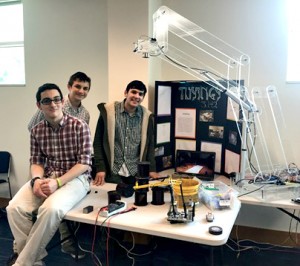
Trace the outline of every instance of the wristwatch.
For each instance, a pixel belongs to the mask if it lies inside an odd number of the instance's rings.
[[[32,189],[34,185],[34,184],[37,179],[42,179],[39,177],[35,177],[31,179],[31,184],[30,182]]]

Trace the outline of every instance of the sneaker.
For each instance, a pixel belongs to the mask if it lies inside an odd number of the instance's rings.
[[[61,250],[63,253],[71,255],[75,260],[76,258],[76,250],[78,250],[78,259],[80,259],[84,258],[86,254],[78,247],[77,248],[74,242],[70,243],[69,242],[67,243],[62,245]]]
[[[13,266],[11,265],[15,264],[16,261],[18,257],[18,254],[17,253],[13,253],[7,261],[6,265],[9,266]]]

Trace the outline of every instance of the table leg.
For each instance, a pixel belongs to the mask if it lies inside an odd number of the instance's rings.
[[[214,264],[214,248],[212,245],[210,248],[210,266],[213,266]]]

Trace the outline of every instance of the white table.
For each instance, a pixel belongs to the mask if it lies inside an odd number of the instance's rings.
[[[167,214],[170,204],[170,193],[165,193],[165,204],[157,206],[151,204],[152,199],[151,188],[148,193],[148,205],[139,207],[134,211],[115,216],[109,221],[110,227],[128,231],[142,233],[157,236],[186,241],[213,246],[219,246],[225,244],[227,241],[241,206],[240,201],[236,199],[233,204],[233,208],[224,210],[218,210],[213,213],[215,218],[213,222],[207,222],[205,218],[209,210],[201,203],[196,206],[194,221],[189,223],[170,224],[167,220]],[[65,219],[78,222],[90,224],[95,224],[98,209],[108,204],[107,191],[114,190],[117,185],[108,183],[103,186],[91,186],[91,192],[84,199],[65,215]],[[220,235],[211,235],[208,231],[211,225],[221,226],[224,232]],[[127,208],[134,206],[134,196],[127,198],[122,198],[127,204]],[[95,208],[91,213],[83,214],[83,208],[91,204]],[[99,216],[96,224],[101,225],[106,218]]]
[[[116,184],[111,184],[107,183],[103,186],[92,186],[91,191],[87,196],[65,215],[66,220],[89,224],[95,224],[97,218],[97,224],[107,226],[108,222],[110,227],[128,231],[146,234],[150,235],[191,242],[211,246],[209,247],[221,246],[226,243],[239,212],[241,205],[239,200],[235,198],[232,208],[223,210],[218,210],[213,212],[214,216],[214,222],[206,222],[206,214],[211,211],[204,205],[200,203],[195,209],[195,213],[194,222],[186,223],[171,224],[167,219],[167,214],[170,204],[170,193],[165,192],[165,204],[161,205],[151,205],[152,195],[151,188],[147,195],[148,201],[148,205],[139,207],[134,211],[114,216],[103,224],[103,222],[106,218],[101,216],[97,217],[98,211],[101,207],[106,206],[108,202],[107,192],[116,188]],[[209,226],[220,226],[223,230],[222,235],[213,235],[209,233]],[[127,208],[134,206],[134,194],[131,198],[121,198],[127,202]],[[83,213],[83,208],[90,205],[95,209],[87,214]],[[211,265],[213,265],[213,248],[211,248]]]
[[[270,207],[289,209],[300,209],[300,204],[294,203],[291,199],[295,197],[291,191],[281,192],[278,189],[278,193],[274,192],[277,195],[272,195],[272,197],[267,196],[264,200],[261,196],[261,190],[254,191],[262,185],[255,186],[246,190],[239,189],[236,185],[230,183],[230,179],[223,176],[219,176],[214,179],[222,182],[239,192],[239,196],[238,197],[242,204]],[[286,187],[291,186],[296,189],[297,189],[298,193],[296,193],[299,198],[300,194],[300,184],[293,184],[291,185],[286,185]],[[253,193],[249,193],[253,189]],[[273,186],[276,187],[276,185]]]
[[[292,202],[290,198],[281,199],[275,200],[261,200],[252,196],[246,195],[239,197],[239,198],[242,204],[254,205],[259,206],[273,207],[277,208],[296,209],[300,209],[300,204],[295,204],[297,203]]]
[[[256,191],[252,193],[244,195],[245,191],[242,191],[240,196],[239,197],[240,200],[242,204],[245,204],[259,206],[271,207],[276,208],[281,211],[293,218],[299,222],[300,222],[300,218],[298,216],[294,215],[292,211],[289,210],[299,210],[300,208],[300,204],[294,203],[291,199],[295,197],[295,196],[291,191],[287,190],[285,190],[285,186],[281,188],[284,189],[284,192],[280,192],[280,187],[278,191],[279,192],[274,191],[274,197],[268,198],[267,196],[264,200],[260,195],[260,191]],[[292,184],[293,187],[295,191],[298,191],[297,196],[299,192],[299,185],[297,184]],[[290,185],[286,185],[288,190]]]

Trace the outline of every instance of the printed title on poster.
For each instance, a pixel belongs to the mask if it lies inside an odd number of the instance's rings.
[[[221,96],[222,92],[219,90],[206,84],[206,86],[180,86],[178,89],[178,96],[180,101],[194,101],[200,103],[200,108],[204,108],[217,109],[218,107],[218,103],[221,98]]]

